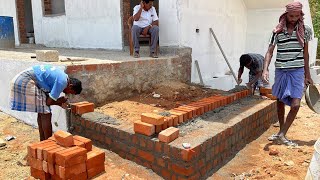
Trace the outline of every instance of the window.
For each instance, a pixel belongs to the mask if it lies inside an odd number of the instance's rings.
[[[44,10],[44,15],[58,15],[65,14],[65,0],[43,0]]]

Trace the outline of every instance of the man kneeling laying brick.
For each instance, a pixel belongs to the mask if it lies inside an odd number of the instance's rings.
[[[11,82],[11,89],[10,102],[11,110],[33,112],[39,113],[38,114],[37,120],[39,128],[40,140],[41,141],[45,140],[52,136],[52,126],[51,121],[52,115],[50,105],[56,105],[60,106],[64,108],[67,107],[67,100],[68,100],[65,96],[59,97],[62,92],[66,94],[80,94],[82,90],[82,83],[77,79],[73,78],[69,78],[67,74],[61,69],[57,67],[49,65],[36,65],[18,74]]]

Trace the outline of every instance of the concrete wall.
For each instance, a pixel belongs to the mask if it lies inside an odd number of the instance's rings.
[[[10,110],[9,102],[10,94],[10,85],[11,79],[12,79],[20,72],[32,66],[40,63],[36,61],[23,61],[19,60],[17,61],[0,59],[1,66],[0,67],[0,82],[1,86],[0,91],[0,110],[14,117],[23,121],[28,124],[35,126],[37,126],[37,115],[36,113],[24,112],[14,111]],[[65,130],[67,129],[66,124],[66,115],[65,110],[57,106],[52,106],[53,114],[52,121],[54,130],[60,129]],[[58,127],[54,125],[56,121],[57,125],[58,123]]]
[[[120,9],[120,2],[117,0],[93,0],[89,1],[83,0],[71,0],[65,1],[65,15],[54,16],[47,16],[43,17],[43,9],[41,0],[32,0],[34,24],[36,43],[45,45],[49,47],[85,48],[122,49],[122,39],[121,35],[122,27]]]
[[[194,65],[194,61],[198,60],[203,79],[215,88],[226,89],[225,84],[227,83],[217,84],[213,81],[212,77],[225,77],[229,70],[217,45],[210,33],[208,28],[213,28],[222,46],[234,69],[236,68],[238,58],[245,49],[247,18],[247,13],[245,5],[242,0],[227,0],[223,1],[215,0],[209,1],[201,0],[197,1],[187,0],[173,0],[169,1],[160,1],[160,44],[165,46],[169,45],[182,46],[187,46],[193,49],[192,57],[193,61],[192,71],[192,82],[199,82],[198,74]],[[196,33],[196,29],[199,29],[199,33]],[[230,80],[232,83],[232,78]]]
[[[15,45],[19,45],[20,43],[19,38],[19,34],[17,20],[16,4],[14,0],[9,0],[11,1],[5,0],[0,0],[0,16],[8,16],[13,17],[14,24],[15,38]]]
[[[174,57],[168,58],[155,59],[135,61],[130,61],[117,63],[101,64],[79,65],[72,65],[67,67],[67,73],[72,77],[80,79],[83,83],[83,92],[78,96],[70,99],[75,102],[87,100],[94,103],[99,106],[104,104],[109,101],[121,100],[129,97],[136,93],[149,90],[155,85],[168,80],[177,80],[183,82],[190,82],[191,62],[191,50],[187,48],[184,52]]]

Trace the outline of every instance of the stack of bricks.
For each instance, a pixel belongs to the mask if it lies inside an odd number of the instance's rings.
[[[86,102],[88,101],[82,101],[84,102],[72,103],[71,104],[71,112],[75,114],[81,115],[85,113],[92,112],[94,111],[94,103]]]
[[[30,166],[31,172],[31,176],[38,179],[45,180],[49,179],[56,180],[64,180],[71,179],[84,180],[89,179],[105,171],[104,170],[105,152],[100,150],[96,148],[92,150],[92,144],[91,140],[80,136],[73,136],[69,133],[62,131],[57,131],[52,137],[47,140],[32,144],[28,145],[28,161]]]
[[[180,124],[186,122],[207,112],[226,105],[231,103],[236,100],[243,98],[249,95],[249,90],[239,91],[228,96],[218,96],[218,95],[205,98],[187,105],[180,106],[169,111],[170,115],[166,117],[153,113],[143,113],[141,116],[141,121],[136,121],[134,124],[134,129],[135,133],[142,134],[147,136],[151,136],[157,133],[160,133],[158,137],[159,141],[168,143],[179,137],[179,131],[176,127]]]
[[[262,96],[266,96],[268,98],[272,100],[276,100],[277,98],[276,97],[272,95],[272,89],[261,87],[260,89],[260,93]]]

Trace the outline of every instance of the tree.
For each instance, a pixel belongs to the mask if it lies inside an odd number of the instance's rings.
[[[313,24],[315,37],[319,38],[320,40],[320,1],[318,0],[309,0],[310,7],[311,13]],[[320,58],[320,43],[318,42],[317,58]]]

